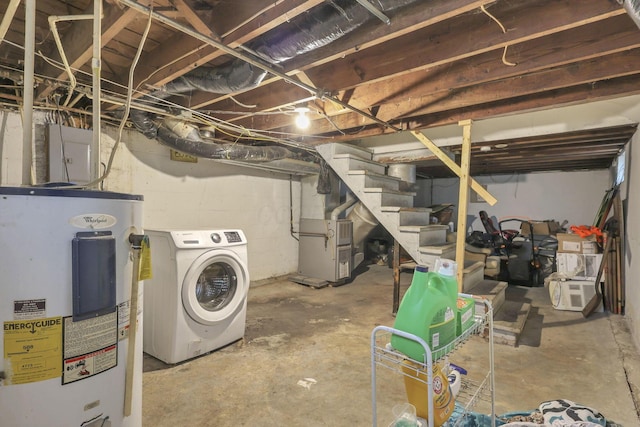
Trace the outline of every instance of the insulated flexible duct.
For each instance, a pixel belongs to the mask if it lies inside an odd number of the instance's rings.
[[[623,4],[626,11],[640,29],[640,0],[623,0]]]
[[[202,140],[196,128],[176,119],[167,119],[163,125],[157,128],[157,138],[161,143],[174,149],[198,157],[213,159],[238,160],[249,162],[264,162],[285,159],[295,159],[305,161],[315,161],[315,157],[306,151],[298,152],[282,146],[258,146],[228,143],[221,144]]]
[[[364,7],[351,0],[338,0],[321,5],[256,39],[249,47],[264,59],[271,63],[280,63],[328,44],[351,32],[373,17]],[[200,67],[166,84],[162,89],[151,94],[146,99],[165,99],[171,96],[195,90],[221,94],[231,94],[258,86],[266,76],[267,71],[253,66],[238,58],[228,64],[217,67]],[[148,138],[156,139],[176,149],[195,156],[238,160],[267,161],[281,159],[295,153],[283,147],[269,151],[263,146],[245,146],[231,143],[222,153],[219,144],[211,144],[198,138],[189,141],[195,134],[186,137],[177,135],[155,124],[153,114],[144,111],[131,109],[130,118],[136,128]],[[417,1],[418,0],[377,0],[377,4],[382,11],[390,11]]]
[[[338,0],[328,2],[313,9],[305,14],[295,18],[288,23],[268,32],[251,44],[251,48],[270,62],[280,63],[329,44],[356,29],[373,17],[370,12],[353,0]],[[417,0],[378,0],[374,2],[379,9],[384,12],[393,10],[415,2]]]

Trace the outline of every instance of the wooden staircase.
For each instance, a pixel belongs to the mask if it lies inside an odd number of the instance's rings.
[[[448,226],[430,224],[430,208],[414,206],[415,192],[401,190],[410,186],[401,179],[388,175],[386,165],[373,160],[372,153],[368,150],[350,145],[337,143],[318,145],[317,151],[351,191],[393,237],[414,261],[416,265],[426,265],[431,271],[439,258],[455,259],[457,244],[447,241]],[[497,343],[516,345],[530,307],[505,301],[506,283],[493,280],[484,280],[484,264],[480,262],[465,262],[463,273],[463,292],[485,296],[494,304],[494,337]],[[412,265],[404,265],[405,269]]]

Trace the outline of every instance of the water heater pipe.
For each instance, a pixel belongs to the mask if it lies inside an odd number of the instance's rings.
[[[93,19],[93,43],[92,72],[93,91],[92,106],[92,120],[93,132],[91,158],[90,159],[92,163],[94,171],[98,171],[100,162],[101,136],[101,29],[102,7],[102,0],[94,0]]]
[[[26,0],[25,19],[25,38],[24,61],[24,78],[23,101],[23,159],[22,182],[25,184],[33,184],[35,181],[32,175],[32,163],[33,151],[32,147],[33,123],[34,72],[35,44],[35,36],[36,0]]]
[[[69,77],[70,85],[66,101],[64,102],[63,106],[67,106],[74,91],[76,86],[76,79],[69,63],[65,52],[62,43],[56,24],[60,21],[65,21],[84,20],[93,19],[93,15],[66,15],[64,16],[49,16],[48,21],[59,53],[66,71]]]

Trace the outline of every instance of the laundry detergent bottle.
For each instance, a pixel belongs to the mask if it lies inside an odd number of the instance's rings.
[[[403,297],[397,312],[395,321],[394,328],[420,337],[427,343],[432,352],[443,348],[452,342],[456,336],[457,284],[455,276],[458,267],[450,264],[444,272],[454,274],[452,276],[435,272],[428,272],[427,267],[417,266],[410,286]],[[391,339],[391,346],[410,358],[420,362],[425,362],[425,351],[421,344],[412,340],[392,334]],[[451,263],[455,264],[455,262],[447,260]]]
[[[401,365],[408,402],[412,404],[416,409],[416,415],[427,420],[429,413],[429,397],[427,384],[428,380],[427,371],[424,370],[424,366],[419,365],[412,361],[406,360]],[[438,364],[434,363],[432,366],[432,393],[434,416],[434,427],[440,427],[450,418],[455,408],[455,396],[452,392],[448,379]]]

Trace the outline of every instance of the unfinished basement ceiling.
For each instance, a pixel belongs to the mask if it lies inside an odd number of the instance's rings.
[[[135,72],[133,108],[143,108],[137,126],[154,139],[168,127],[161,119],[177,115],[179,122],[198,127],[203,143],[312,148],[316,144],[335,141],[364,141],[368,138],[408,130],[428,130],[467,119],[477,121],[640,94],[640,31],[631,14],[617,0],[513,0],[483,1],[457,0],[374,0],[363,6],[365,0],[291,0],[197,1],[193,0],[123,1],[103,1],[102,38],[103,117],[116,123],[126,95],[129,71],[150,18],[151,22]],[[63,49],[78,84],[72,89],[55,41],[48,16],[93,14],[93,1],[38,0],[36,17],[35,106],[85,116],[91,109],[92,22],[88,20],[59,21],[56,25]],[[472,162],[473,175],[554,170],[600,169],[608,167],[635,130],[637,122],[624,125],[474,143]],[[0,101],[5,108],[15,108],[23,102],[25,1],[0,0],[1,26],[8,28],[0,47]],[[439,162],[421,158],[418,171],[424,176],[449,176]],[[308,108],[312,126],[304,132],[294,127],[295,108]],[[448,147],[454,157],[459,147]],[[17,5],[14,17],[7,14]]]

